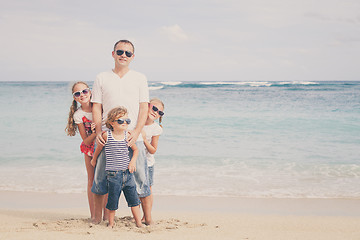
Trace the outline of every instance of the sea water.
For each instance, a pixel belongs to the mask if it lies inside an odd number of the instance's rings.
[[[160,138],[156,157],[154,187],[154,193],[158,195],[211,196],[298,198],[360,198],[360,81],[339,82],[312,81],[306,82],[228,82],[149,82],[150,97],[157,97],[164,101],[165,105],[163,124],[164,131]],[[81,136],[70,137],[65,134],[65,128],[72,99],[70,82],[1,82],[0,95],[1,108],[0,123],[1,136],[0,175],[0,190],[70,193],[85,192],[87,180],[83,154],[79,150]]]

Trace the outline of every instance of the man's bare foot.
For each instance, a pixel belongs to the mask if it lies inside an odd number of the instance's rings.
[[[101,223],[101,220],[91,219],[91,223],[97,225]]]
[[[141,228],[143,227],[143,225],[140,221],[140,223],[136,223],[135,221],[136,227]]]
[[[154,224],[155,223],[151,220],[152,221],[145,221],[145,225],[149,226]]]

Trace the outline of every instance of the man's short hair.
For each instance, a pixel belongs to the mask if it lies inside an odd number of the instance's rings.
[[[114,50],[115,52],[116,47],[119,43],[123,43],[130,44],[131,45],[133,49],[133,54],[135,51],[135,49],[133,43],[128,40],[120,40],[116,42],[114,46]]]

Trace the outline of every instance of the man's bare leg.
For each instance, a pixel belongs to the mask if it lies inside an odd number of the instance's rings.
[[[150,196],[141,198],[140,199],[142,206],[143,211],[145,220],[145,224],[147,225],[151,225],[153,223],[151,213],[151,206],[152,208],[151,199],[151,194]]]
[[[102,218],[102,214],[103,210],[104,202],[105,195],[102,195],[94,194],[95,213],[95,216],[93,222],[95,224],[99,224],[101,222]]]

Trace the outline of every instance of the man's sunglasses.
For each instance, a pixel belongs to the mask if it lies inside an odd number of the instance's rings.
[[[155,106],[153,104],[152,109],[154,112],[158,112],[161,117],[162,115],[163,117],[164,113],[163,111],[159,111],[159,109]]]
[[[78,91],[73,93],[73,97],[77,98],[81,96],[81,92],[82,93],[85,95],[87,95],[90,91],[90,89],[88,88],[84,89],[82,91]]]
[[[118,56],[122,56],[125,52],[125,54],[127,57],[132,57],[133,53],[128,51],[121,50],[117,50],[116,53]]]
[[[124,119],[120,118],[120,119],[115,120],[118,124],[122,124],[126,122],[126,124],[130,124],[131,123],[131,119],[127,118],[128,119]]]

